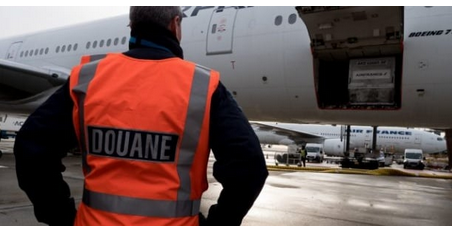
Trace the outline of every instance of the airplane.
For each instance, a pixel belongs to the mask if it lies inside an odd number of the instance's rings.
[[[15,116],[4,114],[0,114],[0,131],[2,132],[2,136],[6,136],[7,133],[9,137],[10,136],[14,136],[14,134],[11,134],[19,131],[26,119],[26,117],[24,116],[15,115]]]
[[[340,126],[309,124],[279,123],[265,122],[251,122],[253,128],[261,143],[262,144],[276,144],[288,146],[288,151],[293,152],[298,147],[307,143],[318,143],[323,144],[323,148],[326,155],[333,156],[343,156],[345,145],[345,126]],[[377,148],[383,148],[389,153],[401,155],[407,149],[421,149],[425,154],[437,153],[441,153],[447,150],[446,142],[444,138],[439,135],[425,131],[416,129],[400,127],[381,127],[377,127]],[[351,126],[350,137],[350,148],[364,149],[369,148],[372,144],[372,136],[373,128],[369,126]]]
[[[183,8],[182,45],[186,59],[217,70],[221,73],[221,80],[230,91],[250,120],[292,122],[297,123],[354,125],[424,127],[445,130],[448,141],[452,142],[452,79],[449,75],[452,69],[449,59],[452,53],[451,38],[452,7],[383,7],[316,6],[276,7],[254,7],[188,6]],[[0,40],[0,72],[0,112],[29,114],[67,79],[71,68],[79,63],[81,56],[126,51],[129,37],[128,16],[124,15],[107,19]],[[449,161],[452,168],[452,148],[449,153]]]
[[[13,116],[5,114],[0,114],[0,141],[3,139],[7,139],[13,137],[15,137],[17,132],[18,132],[25,121],[27,117],[16,115],[18,116]],[[3,153],[0,149],[0,156],[1,158]]]

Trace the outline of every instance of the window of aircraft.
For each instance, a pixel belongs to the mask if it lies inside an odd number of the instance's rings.
[[[104,44],[104,40],[101,40],[99,44],[99,47],[102,48]]]
[[[294,24],[295,23],[297,18],[296,14],[291,14],[288,19],[289,24]]]
[[[28,49],[25,53],[25,57],[28,57]]]
[[[44,51],[43,47],[42,49],[41,47],[39,54],[39,55],[43,55]]]
[[[108,39],[106,43],[106,45],[108,48],[111,44],[111,39]]]
[[[122,43],[124,45],[126,42],[126,37],[123,37],[121,41],[121,45]]]
[[[214,34],[215,34],[216,30],[217,24],[214,24],[212,27],[211,33]]]
[[[443,138],[438,137],[437,140],[438,141],[443,141]]]
[[[60,47],[61,46],[57,46],[56,51],[56,53],[59,53]]]
[[[115,38],[114,40],[114,44],[115,46],[118,45],[119,39],[120,38]]]
[[[45,50],[45,54],[47,55],[49,51],[49,50],[48,46]]]
[[[65,52],[66,46],[67,45],[63,45],[61,51],[61,52]]]
[[[76,51],[78,47],[78,46],[77,42],[76,44],[74,44],[73,50]]]
[[[275,19],[275,25],[278,26],[282,24],[282,16],[277,16]]]
[[[96,48],[97,46],[97,41],[94,41],[93,44],[93,46],[91,47]]]
[[[23,57],[24,53],[25,52],[21,51],[20,56],[21,57]]]
[[[86,49],[89,49],[91,45],[91,42],[87,42],[86,47]]]
[[[34,54],[35,56],[38,55],[39,50],[37,49],[35,49],[35,53]]]
[[[30,50],[30,57],[33,56],[33,50]]]
[[[69,43],[67,51],[70,52],[72,48],[72,45],[70,44]]]

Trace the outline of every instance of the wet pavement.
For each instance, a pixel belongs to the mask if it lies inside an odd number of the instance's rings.
[[[255,226],[259,225],[268,226],[296,225],[337,226],[374,225],[409,226],[452,225],[452,179],[393,176],[364,175],[297,171],[271,171],[261,194],[243,221],[243,225]],[[26,195],[18,188],[15,174],[14,157],[9,150],[14,142],[2,141],[0,147],[5,153],[0,160],[0,225],[24,225],[29,226],[42,224],[38,223],[34,217],[32,207]],[[81,198],[83,179],[80,162],[80,157],[70,156],[64,159],[67,170],[64,174],[65,179],[71,187],[72,194],[78,203]],[[202,200],[201,211],[206,214],[210,205],[215,203],[222,186],[212,176],[211,170],[214,160],[211,156],[208,174],[209,188],[205,193]],[[307,163],[307,167],[314,166],[327,166],[336,167],[338,165]],[[269,154],[267,162],[272,165],[271,156],[272,151],[265,151]]]

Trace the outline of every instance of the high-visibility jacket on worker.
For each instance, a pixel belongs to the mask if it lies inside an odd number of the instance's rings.
[[[307,154],[305,149],[301,149],[300,151],[301,155],[301,157],[306,158],[306,156]]]
[[[198,215],[202,193],[207,189],[206,171],[209,153],[209,122],[210,100],[219,82],[219,73],[178,58],[171,58],[160,60],[147,60],[130,58],[122,54],[109,54],[103,59],[80,65],[73,69],[70,79],[71,97],[74,101],[73,120],[82,151],[85,180],[83,199],[76,216],[75,225],[198,225]]]

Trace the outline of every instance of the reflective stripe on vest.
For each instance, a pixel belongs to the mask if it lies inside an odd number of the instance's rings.
[[[74,87],[73,92],[77,93],[78,99],[79,111],[80,135],[81,139],[82,161],[83,168],[86,172],[90,173],[90,168],[87,164],[86,158],[87,150],[85,134],[84,128],[83,113],[84,113],[83,106],[86,95],[86,91],[90,82],[94,76],[95,72],[97,68],[98,61],[106,57],[106,54],[97,54],[99,55],[82,56],[81,60],[81,64],[85,64],[80,71],[79,80],[77,86]]]
[[[80,64],[84,64],[95,61],[105,58],[107,56],[104,54],[97,54],[99,55],[83,56],[81,58]]]
[[[210,71],[197,65],[195,71],[191,89],[186,121],[181,146],[180,155],[178,161],[177,168],[181,183],[181,187],[178,192],[178,199],[189,199],[191,191],[191,183],[189,174],[191,166],[193,162],[195,152],[198,145],[198,141],[201,130],[204,117],[204,112],[206,104],[206,97],[208,92]],[[197,107],[203,107],[201,108],[195,108]]]
[[[169,200],[158,200],[142,199],[101,193],[90,191],[85,188],[83,194],[83,203],[95,209],[116,213],[140,216],[159,217],[167,217],[172,218],[198,215],[199,211],[201,200],[179,200],[175,201]]]
[[[74,93],[76,93],[78,99],[79,115],[79,123],[80,141],[82,153],[82,162],[83,168],[86,172],[90,173],[90,168],[87,163],[87,154],[88,148],[87,148],[85,132],[84,117],[84,103],[88,86],[95,74],[99,61],[94,61],[96,62],[91,62],[82,66],[79,74],[78,83],[73,89]]]
[[[190,200],[191,184],[190,171],[198,145],[198,140],[201,133],[209,87],[210,77],[210,69],[196,65],[190,95],[186,120],[178,159],[176,159],[177,163],[177,171],[180,181],[180,187],[177,193],[177,200],[155,200],[138,198],[115,195],[91,191],[85,188],[83,196],[83,203],[92,208],[108,212],[140,216],[161,217],[177,217],[194,216],[199,213],[200,205],[200,200]],[[89,172],[88,164],[86,163],[88,150],[86,140],[84,114],[84,103],[88,87],[90,82],[94,77],[99,61],[83,65],[79,74],[78,84],[74,86],[73,90],[78,98],[79,108],[79,116],[80,138],[83,154],[83,158],[85,169]]]

